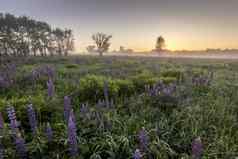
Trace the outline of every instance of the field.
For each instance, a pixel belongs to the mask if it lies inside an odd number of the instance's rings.
[[[237,60],[189,59],[176,59],[149,57],[119,57],[109,56],[105,57],[87,56],[73,56],[71,57],[40,57],[10,60],[0,67],[0,131],[1,135],[0,156],[5,158],[60,159],[72,158],[87,159],[190,159],[235,159],[238,154],[238,66]]]

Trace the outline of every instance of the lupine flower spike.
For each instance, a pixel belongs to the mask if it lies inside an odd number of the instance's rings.
[[[133,159],[141,159],[142,156],[140,150],[138,149],[136,149],[133,155]]]
[[[18,127],[18,123],[16,118],[16,114],[14,108],[15,107],[8,107],[7,109],[8,117],[10,121],[10,127],[12,131],[12,133],[16,135]]]
[[[48,97],[52,98],[54,95],[54,84],[52,79],[50,78],[47,82],[47,89],[48,87],[47,94],[48,92]]]
[[[4,122],[1,111],[0,114],[0,129],[3,129],[4,127]]]
[[[203,147],[202,142],[200,137],[196,138],[192,143],[192,153],[193,159],[201,159],[201,158],[203,151]]]
[[[72,111],[71,101],[70,97],[66,96],[64,98],[64,117],[66,122],[68,122],[68,121],[70,114],[71,109]]]
[[[28,105],[27,109],[28,117],[32,132],[34,133],[32,134],[35,134],[37,130],[37,121],[35,112],[33,107],[31,103],[30,105]]]
[[[4,157],[4,148],[1,142],[0,143],[0,159],[3,159]]]
[[[49,143],[50,142],[53,140],[53,133],[50,123],[47,123],[46,130],[46,135]]]
[[[68,136],[69,150],[70,154],[72,157],[76,157],[78,153],[77,140],[77,131],[75,122],[75,118],[72,110],[70,113],[70,114],[68,122]]]
[[[20,132],[19,131],[16,135],[15,142],[16,146],[16,150],[18,155],[21,159],[26,159],[27,157],[27,153],[25,145],[25,141],[24,140],[21,136]]]
[[[109,102],[109,97],[108,86],[108,82],[106,81],[104,81],[104,95],[107,108],[108,108],[110,103]]]
[[[139,133],[139,139],[141,150],[142,150],[146,151],[148,146],[149,140],[147,133],[145,129],[146,128],[142,128],[142,129]]]

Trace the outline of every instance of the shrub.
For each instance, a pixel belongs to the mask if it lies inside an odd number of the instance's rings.
[[[92,75],[88,75],[80,79],[80,96],[83,101],[92,100],[93,98],[96,102],[99,99],[104,98],[104,81],[106,81],[108,82],[108,86],[109,96],[110,97],[116,96],[118,94],[119,88],[117,84],[114,80],[110,79],[105,78],[107,77],[101,76]]]
[[[143,72],[138,75],[133,77],[132,78],[133,83],[135,86],[136,91],[140,91],[139,92],[143,91],[146,85],[152,85],[160,81],[160,78],[159,77],[155,77],[152,73],[148,72]]]
[[[179,82],[179,80],[183,80],[184,76],[183,78],[183,73],[181,71],[173,70],[167,70],[169,71],[165,71],[161,73],[161,76],[163,77],[167,77],[176,78]]]
[[[174,83],[178,80],[174,77],[161,77],[160,80],[165,84],[169,84]]]
[[[115,81],[115,82],[119,89],[118,94],[120,96],[126,97],[127,95],[127,97],[133,94],[135,92],[134,88],[135,90],[135,87],[132,81],[130,80],[123,80],[119,79]]]
[[[78,65],[76,64],[67,64],[65,67],[68,69],[74,69],[78,68]]]

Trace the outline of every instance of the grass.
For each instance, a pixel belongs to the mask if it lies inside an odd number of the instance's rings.
[[[144,159],[161,159],[172,158],[187,159],[192,158],[191,145],[194,139],[200,137],[203,145],[202,159],[233,158],[238,157],[238,106],[238,94],[237,90],[238,84],[238,63],[234,60],[171,59],[128,57],[105,57],[83,56],[73,56],[66,58],[54,57],[46,59],[42,58],[32,58],[25,61],[20,60],[15,62],[17,66],[17,72],[14,77],[14,83],[8,88],[0,89],[0,108],[5,120],[4,134],[1,140],[4,148],[5,158],[16,158],[17,154],[10,132],[9,123],[5,109],[10,105],[15,107],[17,114],[17,119],[21,122],[20,131],[26,142],[27,151],[29,158],[70,158],[69,147],[67,140],[67,127],[63,115],[64,103],[63,98],[67,95],[71,97],[77,125],[77,137],[79,154],[76,158],[104,159],[108,158],[124,159],[131,158],[135,150],[141,147],[138,134],[144,127],[149,139],[148,150],[142,152]],[[54,78],[55,94],[53,98],[48,98],[46,82],[49,76],[42,75],[35,81],[29,80],[32,70],[47,65],[55,70]],[[148,95],[145,86],[157,84],[161,80],[167,85],[176,84],[176,91],[167,96],[160,95],[152,96]],[[37,113],[38,125],[38,132],[34,137],[31,132],[26,112],[26,105],[32,103]],[[115,103],[109,108],[99,106],[98,101],[104,99],[104,84],[107,80],[109,97]],[[192,77],[201,76],[207,77],[213,71],[212,83],[197,86],[192,83]],[[45,128],[48,121],[51,125],[54,133],[53,142],[48,141],[45,134]],[[88,112],[82,114],[82,104],[88,104]]]

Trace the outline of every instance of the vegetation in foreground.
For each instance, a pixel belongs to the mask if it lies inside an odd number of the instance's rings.
[[[67,58],[57,57],[48,59],[38,58],[32,58],[6,63],[1,66],[0,77],[0,131],[1,135],[0,158],[59,158],[122,159],[129,158],[140,159],[193,158],[197,159],[202,158],[206,159],[217,158],[235,158],[238,154],[238,142],[237,85],[237,77],[238,64],[234,61],[183,60],[140,58],[106,57],[86,57],[80,56]]]

